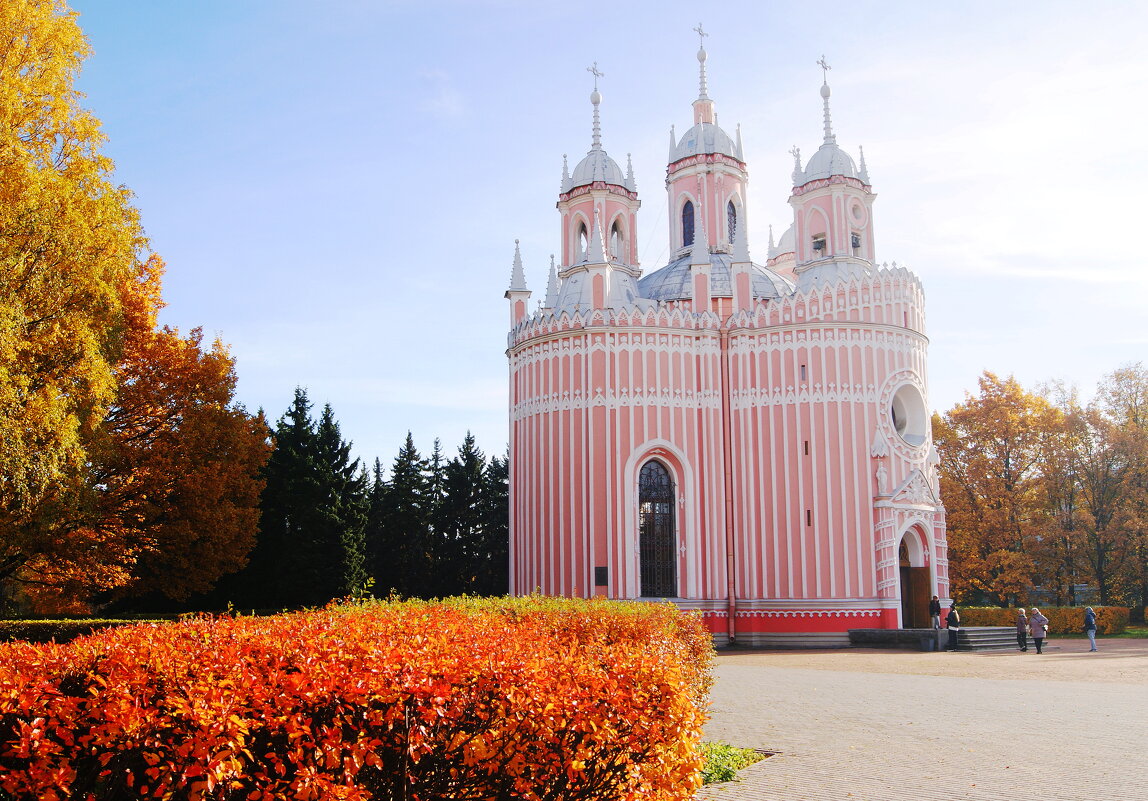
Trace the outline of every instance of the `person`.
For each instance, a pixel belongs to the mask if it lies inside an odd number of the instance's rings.
[[[1090,642],[1090,652],[1095,652],[1098,650],[1096,646],[1096,633],[1097,629],[1096,622],[1096,615],[1091,607],[1086,607],[1085,611],[1084,628]]]
[[[941,611],[941,605],[938,596],[934,595],[929,603],[929,613],[931,617],[933,629],[940,629],[941,627],[940,617]]]
[[[946,618],[946,622],[949,632],[949,640],[950,650],[957,651],[957,643],[960,627],[960,618],[954,601]]]
[[[1027,646],[1028,620],[1026,616],[1026,612],[1024,608],[1019,608],[1016,623],[1016,631],[1018,646],[1022,652],[1027,652]]]
[[[1047,630],[1048,618],[1042,615],[1037,608],[1032,608],[1029,618],[1029,625],[1036,649],[1037,653],[1041,654],[1044,640]]]

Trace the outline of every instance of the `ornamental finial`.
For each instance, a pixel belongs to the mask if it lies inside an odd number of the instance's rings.
[[[601,133],[599,111],[599,107],[602,97],[598,89],[598,77],[604,77],[605,73],[598,70],[596,60],[592,66],[586,68],[594,77],[594,88],[591,94],[590,98],[593,108],[592,150],[601,150]]]
[[[832,131],[829,103],[829,99],[831,92],[827,82],[827,74],[831,67],[826,61],[825,57],[823,54],[821,58],[816,64],[823,69],[823,85],[821,88],[820,93],[823,98],[824,108],[824,144],[836,144],[836,139]]]
[[[699,35],[699,49],[697,54],[697,58],[699,62],[699,99],[708,99],[707,84],[705,64],[707,56],[704,46],[704,40],[709,34],[704,32],[701,21],[698,26],[692,29]]]

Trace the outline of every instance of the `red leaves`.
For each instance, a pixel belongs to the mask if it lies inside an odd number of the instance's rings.
[[[697,750],[709,677],[710,638],[699,622],[670,606],[530,599],[358,605],[277,617],[182,621],[178,624],[110,630],[66,645],[0,647],[0,788],[18,798],[163,797],[178,799],[385,798],[400,792],[410,799],[507,797],[553,801],[569,799],[688,799],[697,785]],[[60,685],[83,675],[83,692],[64,692]]]

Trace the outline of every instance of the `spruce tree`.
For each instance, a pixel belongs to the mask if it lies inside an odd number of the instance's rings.
[[[431,586],[430,500],[432,493],[428,462],[417,451],[409,431],[406,439],[392,465],[390,478],[382,495],[382,508],[379,515],[381,534],[372,545],[371,559],[377,592],[384,595],[392,591],[409,597],[427,597],[435,593]]]
[[[482,595],[503,595],[509,591],[509,454],[501,458],[492,457],[483,474],[483,486],[481,506],[482,530],[482,541],[479,551],[481,555],[476,566],[475,593]]]
[[[435,514],[439,562],[437,574],[440,593],[446,595],[465,593],[474,594],[478,592],[477,581],[481,566],[484,562],[483,500],[484,488],[485,457],[476,446],[474,436],[468,432],[455,458],[446,464],[443,470],[443,492]]]

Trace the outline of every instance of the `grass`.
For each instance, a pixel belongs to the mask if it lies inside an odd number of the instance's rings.
[[[737,771],[763,759],[769,755],[756,750],[736,747],[722,742],[703,742],[700,747],[705,761],[702,770],[703,784],[726,782],[735,779]]]

